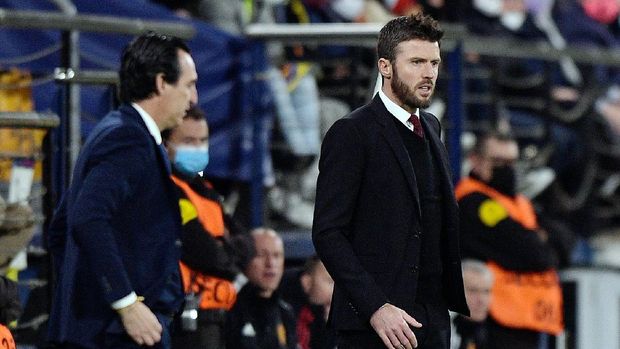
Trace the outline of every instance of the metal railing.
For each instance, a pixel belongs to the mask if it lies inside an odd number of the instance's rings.
[[[154,21],[135,18],[124,18],[115,16],[85,15],[78,14],[71,2],[63,0],[55,0],[58,6],[64,12],[40,11],[29,11],[0,8],[0,27],[19,29],[27,29],[58,30],[62,31],[63,48],[62,61],[55,73],[55,80],[67,84],[68,92],[65,97],[68,114],[68,120],[63,125],[64,143],[67,150],[64,168],[64,187],[70,182],[70,174],[78,156],[81,142],[80,119],[80,101],[79,84],[104,84],[116,82],[115,72],[105,71],[79,71],[79,32],[92,32],[113,34],[138,35],[150,30],[187,39],[195,36],[195,29],[192,25],[178,21]]]
[[[93,32],[115,34],[138,35],[150,30],[165,34],[173,35],[183,39],[191,39],[195,34],[195,28],[191,25],[180,22],[158,21],[147,20],[136,18],[125,18],[114,16],[91,15],[71,14],[47,11],[29,11],[0,8],[0,27],[18,28],[27,29],[46,29],[66,31]]]

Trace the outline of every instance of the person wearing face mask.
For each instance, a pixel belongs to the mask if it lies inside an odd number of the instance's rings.
[[[205,169],[209,162],[208,127],[204,113],[196,107],[192,107],[187,113],[179,126],[161,134],[172,165],[172,179],[176,186],[183,226],[182,235],[182,253],[180,265],[186,297],[185,307],[179,323],[180,330],[173,337],[173,348],[225,348],[223,330],[226,313],[233,305],[237,296],[237,292],[247,280],[242,273],[242,268],[252,253],[251,239],[245,234],[241,234],[224,212],[221,203],[219,194],[213,189],[210,183],[199,174]]]
[[[514,349],[537,349],[545,334],[556,335],[563,331],[562,294],[556,267],[557,263],[553,250],[547,242],[547,233],[539,227],[532,203],[524,196],[516,192],[515,164],[519,155],[518,143],[508,134],[491,132],[480,136],[469,157],[472,167],[470,175],[461,180],[455,190],[460,209],[461,249],[463,258],[472,258],[485,261],[494,275],[490,310],[488,339],[489,348]]]

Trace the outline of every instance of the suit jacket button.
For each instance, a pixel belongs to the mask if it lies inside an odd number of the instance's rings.
[[[411,265],[411,269],[412,273],[416,273],[418,271],[419,267],[417,265],[413,265],[412,267]]]

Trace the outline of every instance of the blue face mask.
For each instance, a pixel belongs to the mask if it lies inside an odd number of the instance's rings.
[[[179,145],[175,147],[175,155],[174,164],[177,169],[182,172],[189,175],[194,175],[205,169],[209,161],[208,145],[195,146],[187,145]]]

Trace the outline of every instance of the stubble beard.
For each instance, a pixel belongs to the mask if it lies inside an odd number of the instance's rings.
[[[400,79],[396,69],[394,66],[393,73],[393,78],[391,82],[391,88],[395,96],[406,106],[413,110],[419,108],[424,109],[430,106],[434,90],[432,91],[430,96],[425,99],[421,99],[416,96],[414,91],[406,84]]]

